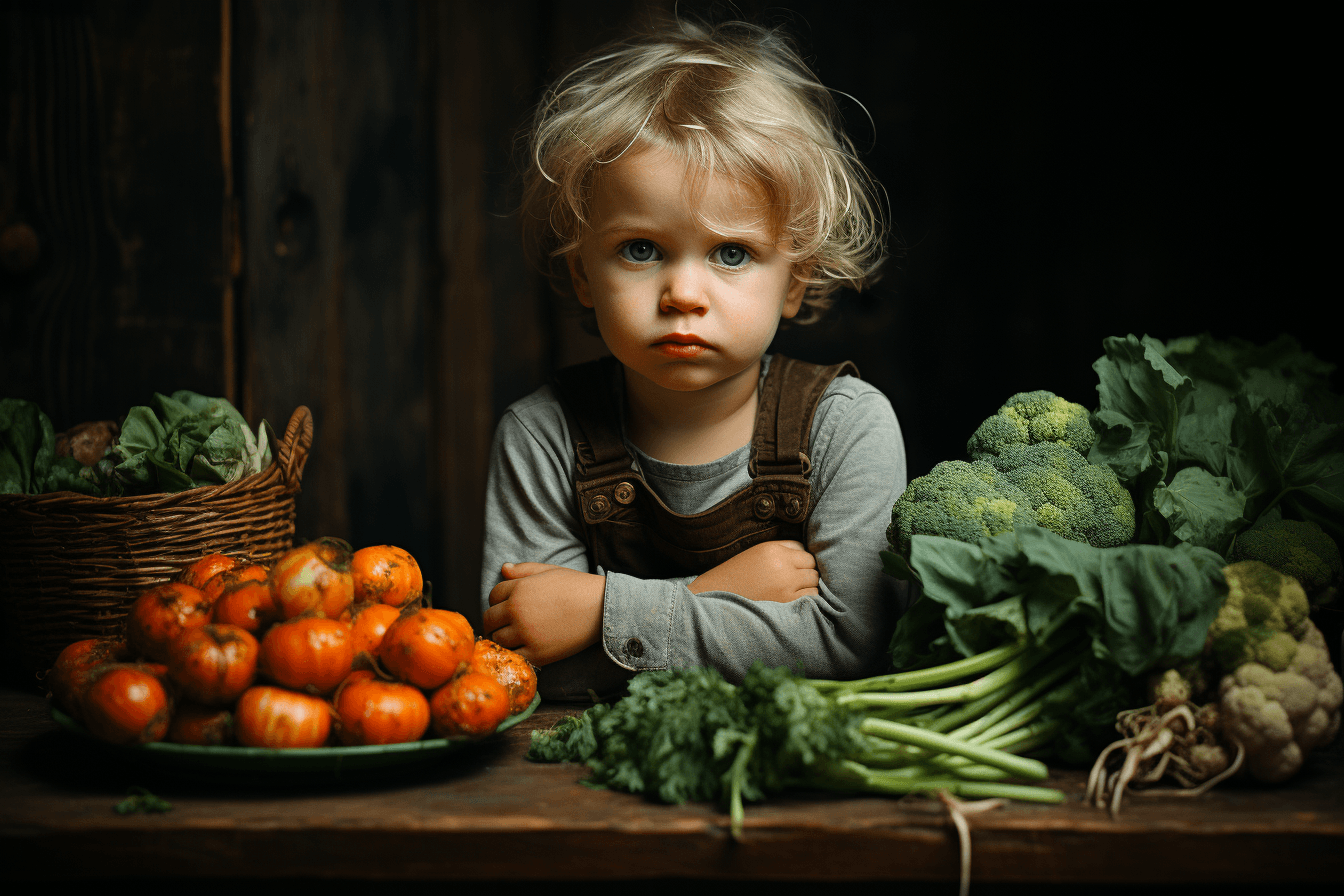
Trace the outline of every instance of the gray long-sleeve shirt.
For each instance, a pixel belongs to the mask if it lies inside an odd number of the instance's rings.
[[[812,678],[853,678],[878,673],[886,666],[885,649],[905,597],[900,585],[882,572],[879,551],[884,550],[892,506],[905,487],[907,474],[903,440],[891,404],[878,390],[854,377],[837,377],[824,394],[813,418],[810,440],[813,509],[808,520],[806,548],[816,557],[821,593],[785,603],[756,601],[728,592],[691,593],[691,577],[651,581],[592,567],[574,507],[575,454],[563,411],[548,385],[508,407],[496,430],[488,479],[482,583],[483,610],[505,562],[543,562],[606,575],[601,637],[604,653],[618,666],[632,671],[709,666],[738,682],[755,660],[801,669]],[[685,515],[705,511],[749,484],[747,445],[710,463],[678,466],[651,458],[626,440],[639,473],[670,509]]]

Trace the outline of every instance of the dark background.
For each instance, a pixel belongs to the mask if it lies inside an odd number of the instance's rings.
[[[672,3],[561,0],[493,3],[104,0],[98,3],[10,3],[0,16],[0,394],[38,400],[60,430],[86,419],[117,418],[155,393],[186,388],[230,397],[254,423],[264,417],[280,430],[300,403],[314,410],[317,432],[299,507],[299,536],[340,535],[357,545],[394,543],[413,551],[445,603],[476,617],[481,501],[490,433],[504,406],[538,386],[552,369],[602,352],[522,261],[514,217],[513,138],[543,86],[575,55]],[[823,82],[840,94],[847,125],[888,195],[895,234],[886,277],[867,295],[845,294],[824,323],[780,334],[776,348],[811,361],[851,360],[892,399],[905,433],[912,477],[961,452],[969,432],[1014,391],[1043,388],[1092,405],[1102,338],[1134,332],[1167,339],[1203,331],[1262,340],[1288,330],[1325,359],[1339,362],[1339,326],[1324,323],[1340,291],[1321,276],[1335,192],[1323,84],[1330,83],[1320,23],[1270,11],[1257,20],[1220,20],[1186,14],[969,12],[934,3],[799,2],[781,5],[679,2],[683,13],[751,17],[789,26]]]

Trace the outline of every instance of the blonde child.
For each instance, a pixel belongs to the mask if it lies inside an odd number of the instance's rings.
[[[833,101],[780,33],[737,22],[709,28],[680,22],[663,31],[598,49],[558,82],[541,104],[532,128],[523,216],[554,282],[592,312],[611,357],[559,372],[554,382],[508,408],[497,429],[489,472],[482,590],[485,632],[541,667],[542,694],[559,699],[618,693],[632,674],[647,669],[711,666],[737,681],[754,661],[795,667],[814,677],[856,677],[880,671],[900,600],[879,559],[892,506],[907,481],[902,437],[889,403],[847,364],[825,368],[766,353],[781,320],[814,320],[840,285],[862,286],[880,260],[884,235],[873,184],[837,124]]]

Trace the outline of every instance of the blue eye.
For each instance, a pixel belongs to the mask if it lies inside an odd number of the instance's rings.
[[[658,258],[658,252],[655,246],[649,240],[632,240],[621,247],[621,254],[626,260],[638,263],[649,262]]]
[[[715,250],[718,263],[726,267],[733,268],[740,267],[746,264],[751,258],[750,253],[744,248],[737,245],[730,244],[722,246]]]

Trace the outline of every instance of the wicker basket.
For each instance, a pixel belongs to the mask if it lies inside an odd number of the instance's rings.
[[[223,485],[202,487],[179,492],[115,498],[95,498],[68,491],[38,495],[0,495],[0,620],[7,663],[36,674],[47,670],[63,647],[79,639],[119,635],[127,609],[141,591],[175,577],[183,566],[208,553],[219,552],[263,562],[293,545],[299,484],[313,437],[312,414],[302,405],[292,415],[271,465],[263,472]]]

